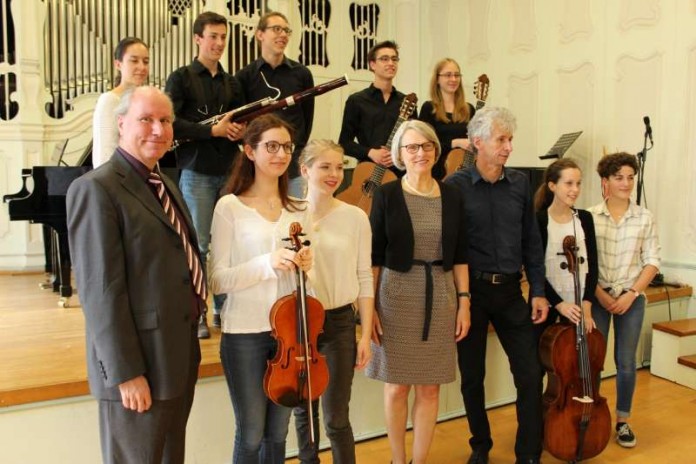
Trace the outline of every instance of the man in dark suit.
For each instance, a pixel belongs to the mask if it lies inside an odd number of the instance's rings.
[[[186,425],[191,407],[200,359],[200,350],[196,332],[197,318],[205,308],[206,291],[194,228],[179,189],[170,179],[160,175],[157,163],[172,144],[174,114],[171,100],[155,87],[140,87],[124,94],[116,111],[120,136],[119,145],[110,161],[73,182],[67,195],[68,223],[71,254],[85,319],[88,374],[91,392],[99,401],[100,430],[103,460],[108,463],[183,463]]]

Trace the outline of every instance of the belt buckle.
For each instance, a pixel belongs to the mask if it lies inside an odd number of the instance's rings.
[[[498,285],[504,283],[503,280],[503,274],[492,274],[491,284]]]

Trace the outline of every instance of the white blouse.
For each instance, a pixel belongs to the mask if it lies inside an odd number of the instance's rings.
[[[120,97],[112,91],[101,94],[98,100],[93,115],[93,136],[92,159],[93,167],[96,168],[108,161],[110,159],[118,145],[119,135],[117,120],[115,113],[116,108],[120,102]]]
[[[314,254],[314,262],[309,274],[315,295],[327,310],[353,303],[358,297],[374,297],[373,278],[371,268],[371,228],[366,213],[358,207],[342,202],[336,208],[314,223],[311,231]]]
[[[575,235],[576,239],[578,263],[580,290],[580,299],[584,293],[586,277],[589,270],[587,259],[587,251],[584,232],[578,216],[574,215],[573,220],[563,224],[556,222],[549,214],[548,219],[548,237],[545,260],[546,272],[546,277],[553,288],[563,301],[574,303],[575,299],[573,276],[564,265],[567,265],[567,260],[563,252],[563,241],[566,236]]]
[[[271,330],[269,319],[271,308],[277,299],[293,292],[296,288],[295,271],[279,271],[272,268],[271,255],[277,249],[290,246],[289,242],[282,240],[288,237],[290,223],[299,222],[307,235],[302,240],[309,238],[311,220],[308,208],[303,211],[291,212],[283,209],[278,221],[270,222],[253,209],[242,203],[237,196],[230,194],[221,198],[215,207],[211,229],[211,243],[209,265],[210,291],[215,294],[227,293],[227,298],[221,312],[222,331],[226,333],[259,333]]]

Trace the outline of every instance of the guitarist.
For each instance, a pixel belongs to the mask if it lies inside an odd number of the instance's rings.
[[[456,61],[450,58],[444,58],[436,64],[430,83],[430,100],[423,103],[420,112],[420,120],[429,124],[434,128],[442,147],[442,154],[432,169],[433,177],[442,180],[446,174],[445,163],[451,150],[459,148],[467,150],[470,145],[467,133],[467,124],[475,113],[474,107],[466,101],[462,83],[462,76],[460,68]]]
[[[360,161],[370,161],[388,168],[400,178],[404,173],[393,167],[389,149],[384,146],[398,118],[399,110],[405,95],[397,90],[392,84],[398,70],[399,60],[398,45],[393,41],[383,41],[373,46],[368,53],[369,66],[374,75],[374,82],[367,88],[351,95],[346,101],[339,141],[347,154],[356,158]]]

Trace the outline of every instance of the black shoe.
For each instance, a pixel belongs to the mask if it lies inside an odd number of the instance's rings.
[[[206,339],[210,338],[210,333],[207,322],[206,315],[204,312],[199,318],[197,331],[197,335],[199,339]]]
[[[473,450],[472,454],[466,464],[488,464],[488,454],[489,454],[488,450]]]
[[[524,459],[520,458],[517,458],[515,462],[517,464],[540,464],[540,459],[538,458],[528,458]]]
[[[221,328],[221,315],[218,313],[213,315],[213,326],[217,328]]]
[[[616,440],[619,445],[623,447],[630,448],[635,447],[637,440],[628,423],[623,422],[619,422],[616,426]]]

